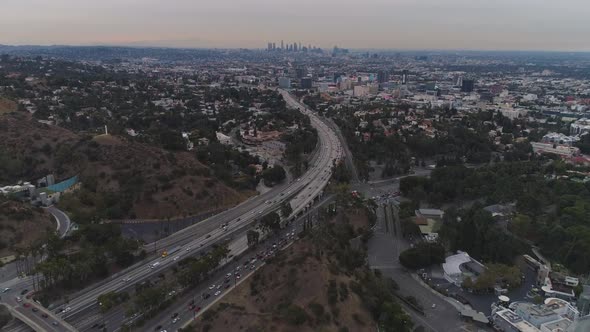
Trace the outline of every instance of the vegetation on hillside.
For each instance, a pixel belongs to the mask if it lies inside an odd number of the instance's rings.
[[[504,163],[473,169],[457,166],[438,168],[433,171],[430,178],[410,177],[401,180],[400,187],[403,194],[416,202],[421,201],[436,205],[444,203],[457,203],[475,200],[488,204],[516,202],[517,215],[509,222],[507,227],[497,223],[490,213],[483,210],[482,204],[474,204],[471,208],[464,210],[447,210],[440,234],[442,239],[454,250],[465,250],[478,259],[495,262],[510,263],[516,255],[525,251],[525,245],[520,239],[531,241],[539,246],[542,252],[552,259],[563,264],[576,273],[588,273],[590,269],[590,260],[583,253],[590,250],[590,182],[579,181],[579,172],[588,170],[557,162],[530,161]]]

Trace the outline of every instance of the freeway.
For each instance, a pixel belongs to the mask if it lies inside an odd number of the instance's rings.
[[[295,108],[309,116],[312,126],[318,131],[318,152],[312,160],[310,169],[299,178],[266,193],[255,197],[233,208],[173,234],[166,238],[158,241],[158,248],[168,248],[181,247],[180,251],[173,257],[147,259],[73,295],[70,301],[61,308],[65,311],[59,313],[68,321],[75,321],[76,316],[97,305],[97,299],[99,295],[112,291],[117,292],[123,291],[138,282],[148,279],[173,265],[174,260],[196,255],[216,243],[229,240],[235,235],[243,232],[253,225],[264,215],[279,208],[283,203],[287,202],[292,205],[293,212],[291,217],[302,213],[311,206],[312,202],[322,196],[324,188],[330,180],[332,167],[335,161],[342,157],[342,149],[339,141],[332,129],[314,114],[294,99],[288,92],[280,90],[288,105]],[[51,314],[48,319],[58,323],[57,329],[64,331],[69,330],[68,324]],[[14,285],[18,291],[30,286],[31,278],[25,278],[20,280]],[[27,317],[38,319],[38,315],[31,310],[24,313]],[[148,250],[154,247],[151,243],[144,247]]]

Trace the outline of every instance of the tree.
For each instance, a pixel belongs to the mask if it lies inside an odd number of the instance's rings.
[[[261,225],[265,230],[270,231],[276,231],[280,230],[280,217],[276,212],[272,212],[262,217],[260,221]]]
[[[271,186],[277,183],[279,183],[283,181],[286,177],[286,173],[283,167],[278,165],[276,165],[271,168],[267,168],[267,169],[263,171],[262,176],[267,186]]]
[[[292,212],[293,211],[289,201],[285,201],[281,206],[281,214],[283,218],[285,218],[289,217]]]
[[[406,267],[413,269],[417,269],[427,267],[433,264],[439,264],[445,262],[445,250],[443,246],[437,243],[421,243],[414,247],[402,252],[399,257],[400,263]]]
[[[247,233],[247,238],[248,246],[250,247],[254,246],[258,243],[260,234],[257,231],[253,230],[249,230]]]

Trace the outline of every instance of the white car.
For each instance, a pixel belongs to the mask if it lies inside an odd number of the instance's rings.
[[[10,288],[4,288],[2,292],[5,293],[11,290]]]
[[[181,257],[177,256],[176,257],[175,256],[173,260],[176,261]]]
[[[217,296],[222,293],[221,292],[220,290],[217,291],[213,294],[216,296]]]
[[[223,284],[218,284],[220,285],[217,285],[216,289],[221,289],[222,285]]]
[[[172,324],[173,324],[177,323],[180,319],[181,318],[177,317],[172,320]]]
[[[64,311],[67,312],[69,312],[71,309],[71,307],[66,307]]]
[[[214,284],[210,286],[209,289],[212,290],[217,286]]]
[[[230,278],[232,275],[231,271],[230,273],[228,273],[226,274],[226,278]]]

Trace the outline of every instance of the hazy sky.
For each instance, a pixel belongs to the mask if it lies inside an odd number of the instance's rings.
[[[79,45],[114,44],[195,47],[240,47],[263,48],[269,40],[278,43],[282,40],[328,47],[418,49],[590,50],[590,0],[340,0],[0,0],[0,44],[74,44]]]

